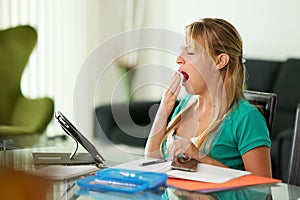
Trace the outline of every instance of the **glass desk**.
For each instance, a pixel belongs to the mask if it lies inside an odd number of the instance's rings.
[[[190,192],[169,187],[165,187],[154,190],[147,191],[132,195],[122,193],[86,191],[78,187],[75,182],[79,177],[61,181],[51,182],[51,185],[44,199],[70,199],[74,200],[76,199],[80,200],[99,199],[176,199],[253,199],[261,199],[296,200],[300,198],[300,187],[289,185],[284,183],[280,183],[269,185],[260,185],[209,193]],[[6,170],[21,170],[26,172],[32,170],[43,167],[32,164],[31,152],[71,152],[72,148],[46,147],[48,148],[43,148],[21,149],[16,150],[0,151],[0,178],[3,171]],[[117,163],[130,161],[141,158],[141,155],[127,154],[123,152],[113,151],[105,151],[100,151],[106,160],[110,160]],[[5,200],[1,195],[10,190],[15,191],[10,187],[16,187],[21,180],[17,179],[13,185],[5,184],[0,185],[0,199]],[[37,189],[33,186],[26,192],[36,192]]]

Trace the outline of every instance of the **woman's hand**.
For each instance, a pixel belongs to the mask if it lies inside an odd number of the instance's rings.
[[[205,157],[205,155],[201,153],[200,152],[199,150],[190,140],[186,139],[182,138],[184,139],[176,139],[168,146],[167,151],[167,152],[170,156],[170,158],[176,158],[180,156],[182,154],[186,157],[192,158],[198,160],[199,162],[202,156]]]
[[[162,109],[167,113],[165,113],[167,118],[171,113],[173,109],[177,98],[181,88],[180,86],[181,78],[179,71],[178,73],[177,71],[171,79],[171,81],[167,89],[164,91],[162,99],[160,105],[160,109]]]
[[[208,156],[199,150],[190,140],[186,139],[182,138],[184,139],[175,139],[168,147],[167,152],[170,156],[170,158],[174,158],[172,159],[179,157],[181,154],[187,157],[195,159],[202,163],[213,165],[221,167],[228,167],[226,166],[220,162]]]
[[[160,149],[160,145],[165,134],[168,121],[168,118],[171,113],[173,109],[178,95],[180,91],[180,86],[181,78],[179,72],[176,72],[172,78],[171,77],[171,82],[167,89],[165,91],[158,110],[149,135],[145,148],[145,155],[150,157],[154,157],[161,158]]]

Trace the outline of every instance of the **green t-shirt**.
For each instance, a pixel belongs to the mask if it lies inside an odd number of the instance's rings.
[[[271,143],[269,133],[266,122],[264,117],[259,110],[245,99],[241,99],[237,105],[235,104],[229,112],[220,126],[218,130],[214,135],[212,139],[210,150],[209,152],[204,152],[214,159],[217,160],[227,166],[234,169],[244,170],[243,160],[241,156],[250,150],[257,147],[262,146],[266,146],[270,149]],[[172,118],[175,116],[185,107],[191,96],[192,95],[187,95],[181,100],[179,105],[175,110]],[[163,147],[165,155],[166,153],[166,143],[165,141]]]

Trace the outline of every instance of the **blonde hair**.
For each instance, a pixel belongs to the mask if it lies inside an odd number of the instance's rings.
[[[226,95],[227,99],[227,103],[226,110],[230,109],[234,101],[239,101],[239,97],[243,97],[243,89],[245,73],[245,67],[243,63],[243,55],[242,46],[243,48],[242,40],[238,32],[233,25],[226,21],[222,19],[215,18],[205,18],[197,22],[191,24],[186,27],[186,34],[201,45],[212,59],[215,60],[218,55],[222,53],[226,53],[230,58],[227,66],[223,68],[220,72],[224,82]]]
[[[215,62],[217,57],[222,53],[229,55],[229,61],[225,67],[220,70],[220,76],[222,77],[225,96],[226,104],[216,110],[217,115],[215,116],[207,129],[201,133],[196,142],[196,146],[200,149],[204,147],[209,148],[212,136],[217,130],[225,117],[224,115],[229,112],[235,102],[238,103],[240,98],[244,98],[243,92],[243,88],[245,77],[245,68],[243,54],[243,46],[241,37],[233,25],[223,19],[213,18],[205,18],[186,26],[186,36],[192,39],[198,43]],[[174,127],[172,120],[169,126]],[[166,135],[170,132],[167,129]],[[175,123],[179,123],[178,119]]]

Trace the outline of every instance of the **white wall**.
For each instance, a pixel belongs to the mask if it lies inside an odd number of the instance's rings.
[[[299,24],[300,14],[299,9],[300,5],[300,1],[294,0],[280,1],[282,0],[253,0],[249,1],[229,0],[224,1],[220,0],[188,0],[184,1],[180,0],[168,0],[169,4],[168,10],[169,10],[168,22],[165,26],[173,30],[182,31],[182,28],[189,23],[200,18],[207,17],[218,17],[226,19],[236,26],[242,36],[244,43],[244,52],[247,57],[263,58],[268,59],[283,60],[289,57],[296,57],[300,58],[300,52],[299,48],[300,44],[300,28]]]

